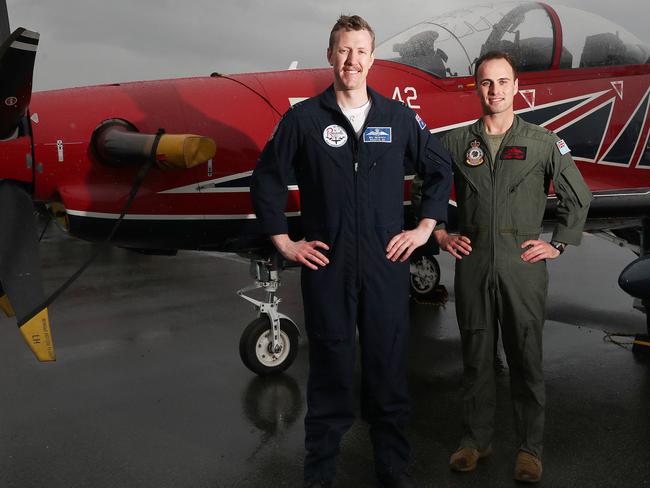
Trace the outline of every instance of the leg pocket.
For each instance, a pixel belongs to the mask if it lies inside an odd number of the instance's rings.
[[[321,340],[342,340],[349,336],[355,328],[357,294],[355,288],[352,284],[346,285],[343,266],[330,260],[330,264],[317,270],[302,267],[301,282],[306,329],[310,338],[314,337]]]

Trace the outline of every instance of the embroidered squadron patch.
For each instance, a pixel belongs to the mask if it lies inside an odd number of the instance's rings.
[[[560,140],[555,143],[559,150],[561,155],[564,155],[570,152],[571,150],[563,139]]]
[[[527,153],[527,147],[523,146],[506,146],[502,151],[500,159],[503,160],[525,160]]]
[[[323,132],[323,139],[329,146],[334,147],[340,147],[344,145],[348,140],[348,136],[344,128],[338,125],[334,124],[334,125],[327,126]]]
[[[466,163],[470,166],[478,166],[484,163],[484,153],[480,146],[480,141],[474,139],[470,144],[470,148],[466,154]]]
[[[392,143],[392,127],[368,127],[364,130],[363,137],[363,143]]]

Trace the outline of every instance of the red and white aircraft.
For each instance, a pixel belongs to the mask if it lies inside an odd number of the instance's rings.
[[[249,178],[264,145],[283,113],[295,102],[319,93],[331,83],[330,69],[297,70],[125,83],[31,93],[31,79],[38,34],[19,30],[4,43],[0,53],[0,189],[2,234],[15,237],[0,239],[0,282],[7,293],[0,302],[9,312],[13,304],[26,339],[42,359],[54,358],[51,338],[42,316],[32,319],[43,298],[38,275],[35,227],[24,233],[32,201],[45,202],[64,220],[71,235],[88,240],[105,240],[124,207],[143,159],[159,144],[157,160],[178,161],[187,169],[168,171],[158,167],[149,171],[111,243],[119,246],[152,251],[195,249],[239,252],[259,261],[256,285],[269,291],[266,303],[257,302],[261,316],[247,327],[239,347],[245,364],[260,374],[288,368],[296,353],[297,327],[277,310],[277,271],[269,257],[271,247],[259,234],[249,195]],[[485,51],[496,49],[511,52],[519,61],[521,73],[515,109],[523,118],[553,130],[566,141],[594,196],[586,230],[604,234],[645,254],[640,237],[642,229],[650,237],[647,215],[650,210],[650,48],[621,27],[588,12],[535,2],[511,3],[466,8],[433,18],[404,31],[378,47],[368,83],[383,94],[402,101],[418,112],[435,134],[473,122],[480,114],[472,71],[473,62]],[[429,294],[438,282],[438,270],[433,253],[421,252],[411,264],[414,293]],[[300,235],[300,202],[298,186],[291,184],[287,210],[293,234]],[[203,137],[178,138],[166,143],[155,135],[160,127],[168,134],[196,134]],[[405,174],[404,203],[408,211],[411,174]],[[548,218],[552,217],[555,200],[549,195]],[[642,272],[642,289],[646,288],[650,272]],[[632,279],[638,285],[638,272]]]

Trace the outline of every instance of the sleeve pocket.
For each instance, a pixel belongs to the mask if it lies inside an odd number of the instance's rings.
[[[589,205],[592,199],[592,195],[583,178],[579,171],[575,165],[571,165],[563,170],[557,183],[558,190],[562,190],[569,196],[574,198],[577,203],[582,207]]]

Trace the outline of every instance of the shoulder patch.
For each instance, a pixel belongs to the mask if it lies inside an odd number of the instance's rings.
[[[571,150],[563,139],[561,139],[556,142],[556,145],[561,155],[564,155],[570,152]]]
[[[426,124],[416,112],[415,117],[415,118],[420,128],[420,129],[424,130],[426,128]]]

